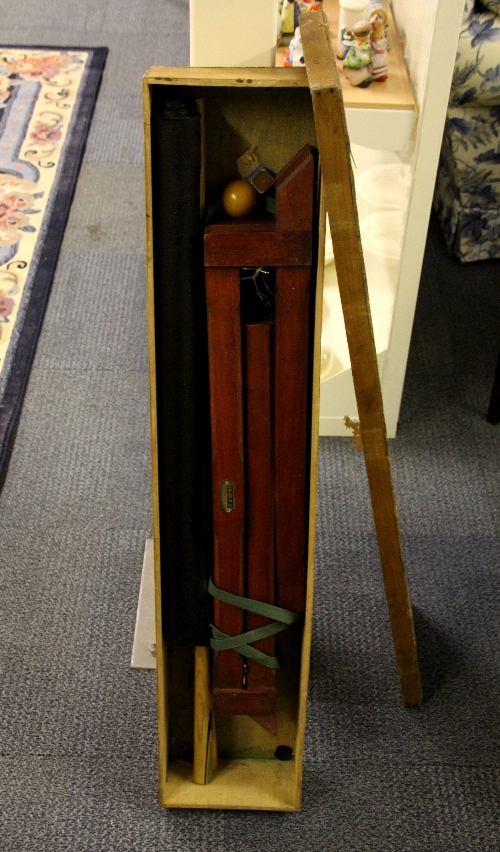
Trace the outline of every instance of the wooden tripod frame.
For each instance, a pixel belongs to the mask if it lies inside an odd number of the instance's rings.
[[[276,217],[222,221],[205,229],[205,272],[208,318],[214,520],[214,583],[225,591],[302,613],[305,600],[308,441],[308,408],[311,264],[313,255],[313,218],[316,170],[313,154],[306,145],[276,177]],[[276,733],[276,696],[274,671],[250,659],[247,663],[235,650],[215,651],[213,685],[215,713],[250,715],[270,731]],[[276,295],[273,321],[242,323],[240,312],[240,268],[271,266],[276,269]],[[214,600],[214,626],[231,637],[264,625],[267,619],[249,614],[245,620],[242,609]],[[265,653],[273,653],[274,641],[271,637],[256,644]],[[231,489],[231,506],[222,490]]]

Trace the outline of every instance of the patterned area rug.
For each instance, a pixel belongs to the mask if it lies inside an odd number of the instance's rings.
[[[19,413],[54,272],[107,52],[107,48],[0,47],[0,470],[5,460],[11,434]]]

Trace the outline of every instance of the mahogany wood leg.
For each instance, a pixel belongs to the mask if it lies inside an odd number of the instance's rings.
[[[244,362],[246,414],[246,441],[245,445],[247,498],[246,571],[246,594],[249,598],[274,605],[274,476],[272,360],[273,342],[273,323],[268,321],[244,325]],[[276,695],[274,671],[253,660],[248,659],[248,691],[258,690],[262,695],[262,708],[265,715],[253,715],[254,719],[273,734],[277,733],[275,711]],[[246,613],[246,629],[250,631],[268,624],[270,620],[253,613]],[[253,643],[255,648],[269,655],[274,655],[274,636]]]
[[[244,511],[243,406],[242,383],[239,268],[206,268],[206,285],[209,358],[212,449],[214,540],[214,581],[216,586],[236,595],[244,595]],[[213,677],[214,711],[230,713],[233,693],[241,690],[243,681],[243,659],[235,650],[215,651]],[[237,635],[243,632],[244,626],[243,612],[238,608],[214,599],[214,625],[228,635]]]
[[[305,602],[305,577],[306,567],[308,468],[308,372],[310,276],[310,267],[280,267],[276,274],[275,363],[275,486],[277,605],[301,613]]]

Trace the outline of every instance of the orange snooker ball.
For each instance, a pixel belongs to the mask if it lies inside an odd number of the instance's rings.
[[[233,181],[226,186],[223,192],[222,200],[223,208],[228,215],[234,218],[241,218],[250,214],[257,204],[258,194],[254,187],[247,181],[242,179]]]

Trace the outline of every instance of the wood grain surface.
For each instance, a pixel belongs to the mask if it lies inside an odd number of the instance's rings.
[[[273,390],[272,386],[273,366],[273,335],[274,325],[271,320],[244,324],[244,362],[246,414],[245,452],[247,463],[246,593],[248,598],[274,605],[275,599],[274,564],[275,558],[274,535],[274,503]],[[248,690],[266,686],[275,699],[275,671],[249,658],[248,663]],[[268,624],[270,620],[249,611],[246,615],[246,630],[250,631]],[[253,643],[255,648],[269,655],[274,656],[274,636]],[[274,715],[269,722],[276,733],[276,723]]]
[[[206,286],[209,358],[212,455],[214,538],[214,581],[216,586],[236,595],[244,596],[244,527],[245,509],[244,486],[243,413],[240,307],[240,283],[239,268],[206,268]],[[219,713],[225,705],[221,692],[241,689],[243,680],[243,659],[235,650],[215,651],[213,676],[214,710]],[[239,635],[245,629],[242,609],[214,599],[214,625],[229,636]],[[232,482],[234,490],[234,508],[228,512],[221,507],[220,485],[226,481]]]
[[[329,219],[339,287],[347,335],[365,459],[388,607],[404,703],[409,706],[421,704],[422,694],[411,605],[404,560],[389,455],[366,280],[355,199],[354,184],[341,90],[327,22],[321,11],[302,16],[301,32],[317,130],[324,193]]]

